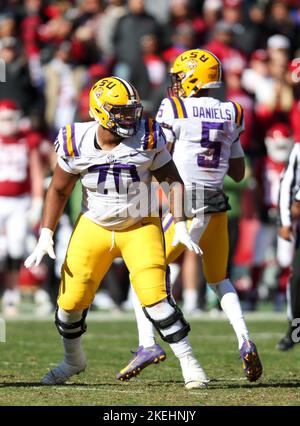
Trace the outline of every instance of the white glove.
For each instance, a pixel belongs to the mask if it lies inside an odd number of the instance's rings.
[[[53,238],[53,230],[46,228],[42,228],[38,242],[34,250],[30,256],[28,256],[24,263],[25,267],[29,268],[33,266],[38,266],[45,254],[48,254],[52,259],[56,258],[53,246],[54,245]]]
[[[31,228],[33,228],[38,225],[41,219],[43,206],[43,199],[39,197],[37,197],[32,199],[31,206],[28,212],[27,213],[28,222]]]
[[[179,242],[183,244],[190,250],[196,253],[197,254],[202,255],[202,251],[199,246],[195,243],[193,241],[188,232],[187,228],[186,221],[182,221],[175,223],[175,234],[173,239],[172,246],[176,246]]]

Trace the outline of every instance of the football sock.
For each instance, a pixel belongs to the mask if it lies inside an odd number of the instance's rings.
[[[245,340],[249,340],[249,334],[244,318],[241,308],[238,296],[234,288],[229,279],[225,279],[218,284],[209,284],[209,287],[215,292],[219,299],[221,306],[223,310],[230,322],[236,334],[238,341],[239,349]]]
[[[183,308],[182,308],[184,312],[191,312],[196,309],[197,309],[197,305],[198,293],[197,289],[189,288],[183,290]]]
[[[83,349],[81,343],[81,336],[71,339],[69,338],[62,337],[63,344],[64,348],[64,361],[69,364],[74,365],[79,365],[85,362],[85,357]],[[58,310],[58,317],[62,322],[67,323],[72,323],[80,321],[82,317],[82,311],[71,312],[67,312],[60,308]]]
[[[81,344],[81,336],[79,337],[74,339],[70,339],[62,338],[64,347],[64,360],[67,364],[74,365],[80,365],[84,363],[85,363],[85,357]]]
[[[155,331],[153,325],[150,320],[146,317],[139,300],[133,287],[131,285],[132,293],[132,301],[136,318],[138,331],[139,342],[139,346],[143,346],[145,348],[149,347],[155,344]]]

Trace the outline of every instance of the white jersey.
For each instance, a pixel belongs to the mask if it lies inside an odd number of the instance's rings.
[[[211,97],[189,98],[182,99],[177,97],[170,97],[163,100],[158,111],[156,119],[162,126],[168,142],[174,142],[173,159],[187,189],[194,187],[201,187],[222,189],[224,177],[228,170],[230,158],[238,158],[244,156],[243,150],[240,144],[239,137],[244,128],[243,109],[237,102],[222,102]]]
[[[142,217],[148,216],[151,212],[152,208],[150,192],[151,188],[152,171],[160,168],[170,161],[171,157],[165,146],[165,136],[156,120],[146,119],[141,121],[136,134],[129,138],[123,139],[121,143],[111,150],[107,151],[101,149],[97,143],[97,132],[98,126],[97,122],[76,123],[66,126],[61,129],[55,142],[55,149],[57,153],[59,166],[67,172],[80,175],[83,191],[82,211],[84,215],[105,228],[113,230],[123,230],[140,221]]]

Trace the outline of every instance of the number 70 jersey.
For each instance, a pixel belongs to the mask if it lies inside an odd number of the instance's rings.
[[[163,100],[158,111],[156,120],[160,122],[166,136],[167,142],[174,142],[173,159],[184,182],[187,189],[197,186],[202,186],[223,189],[223,180],[228,170],[230,158],[238,158],[244,156],[239,137],[244,128],[243,108],[236,102],[222,102],[212,97],[186,98],[170,97]]]

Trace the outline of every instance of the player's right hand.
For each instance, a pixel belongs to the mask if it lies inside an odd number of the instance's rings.
[[[194,252],[199,255],[202,255],[202,251],[200,247],[194,242],[189,234],[187,229],[187,225],[185,221],[180,221],[176,223],[175,224],[175,234],[172,242],[172,246],[176,246],[179,243],[184,244],[189,250]]]
[[[53,238],[53,230],[46,228],[42,228],[38,242],[32,254],[28,256],[24,263],[25,267],[29,268],[33,266],[38,266],[45,254],[48,254],[52,259],[56,258],[53,246],[54,245]]]
[[[292,226],[282,226],[278,228],[278,236],[287,241],[294,241],[293,229]]]

